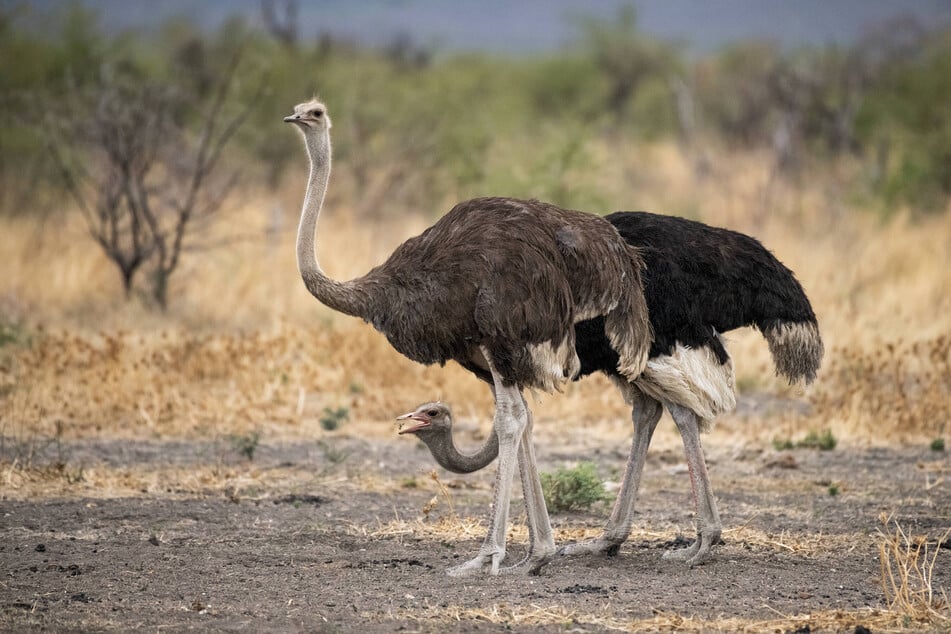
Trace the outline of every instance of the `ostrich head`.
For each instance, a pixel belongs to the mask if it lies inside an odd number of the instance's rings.
[[[422,437],[437,435],[445,435],[451,432],[452,424],[452,414],[448,405],[439,401],[422,404],[414,411],[398,417],[398,421],[412,421],[408,427],[402,428],[402,422],[399,434],[412,434]]]
[[[305,134],[309,131],[329,130],[331,127],[331,122],[325,105],[315,98],[307,102],[299,104],[294,108],[294,114],[284,117],[283,121],[289,123],[293,123],[299,126],[301,132]]]

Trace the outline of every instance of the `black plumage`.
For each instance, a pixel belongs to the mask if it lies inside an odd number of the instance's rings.
[[[777,358],[777,369],[791,381],[799,379],[812,380],[821,359],[822,342],[818,338],[816,316],[802,287],[791,271],[786,267],[756,239],[741,233],[682,218],[644,212],[616,212],[605,217],[628,243],[638,248],[645,264],[643,280],[653,338],[649,356],[653,358],[672,353],[677,344],[692,348],[708,346],[723,364],[730,358],[716,335],[744,326],[754,326],[763,332],[772,345],[784,325],[807,325],[815,337],[804,354],[806,358],[791,368]],[[576,324],[576,343],[581,365],[579,377],[599,371],[612,375],[617,364],[616,355],[604,339],[602,319],[598,318]]]

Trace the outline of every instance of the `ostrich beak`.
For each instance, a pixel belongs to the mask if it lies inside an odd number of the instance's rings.
[[[295,115],[290,115],[283,118],[283,121],[287,123],[292,123],[299,122],[300,120],[301,115],[299,114],[293,114]]]
[[[431,425],[431,421],[423,414],[415,412],[411,412],[398,417],[396,420],[401,421],[411,420],[416,422],[410,426],[404,429],[401,422],[401,428],[398,432],[399,435],[410,433],[414,433]]]

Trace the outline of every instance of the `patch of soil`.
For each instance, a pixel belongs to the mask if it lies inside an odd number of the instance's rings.
[[[450,578],[444,570],[476,554],[482,533],[447,540],[402,533],[368,538],[367,534],[395,519],[420,519],[435,487],[395,485],[421,476],[433,468],[427,453],[395,441],[339,438],[335,450],[350,456],[335,466],[312,442],[260,447],[248,467],[261,471],[277,466],[315,472],[311,490],[290,491],[257,483],[253,494],[213,492],[128,498],[3,501],[0,513],[0,628],[13,631],[33,629],[207,629],[237,631],[498,631],[499,625],[466,616],[465,610],[510,606],[537,606],[630,621],[667,613],[713,620],[727,616],[758,619],[818,612],[883,607],[877,547],[880,512],[890,513],[910,531],[936,540],[951,523],[951,485],[929,483],[921,464],[935,462],[935,453],[916,449],[797,451],[781,467],[771,466],[775,452],[735,455],[726,449],[710,451],[711,476],[726,530],[712,562],[692,569],[660,557],[667,548],[685,546],[693,532],[689,479],[681,467],[651,453],[643,481],[634,536],[616,555],[559,559],[536,576]],[[203,465],[219,459],[215,448],[189,443],[97,443],[86,441],[67,448],[88,465],[154,466],[171,463]],[[451,476],[439,470],[443,483],[475,485],[451,488],[457,515],[484,517],[495,467],[473,476]],[[611,508],[605,506],[588,513],[552,514],[554,527],[600,527]],[[951,577],[951,552],[942,548],[934,574],[935,591],[947,588]],[[611,455],[598,460],[603,473],[623,469],[623,457]],[[566,623],[518,627],[520,631],[564,632]],[[525,551],[524,541],[510,540],[508,560],[517,561]],[[374,489],[360,484],[369,476],[393,486]],[[571,631],[599,631],[597,624],[572,623]],[[513,519],[522,522],[520,498],[513,503]],[[555,453],[540,445],[539,457]],[[684,536],[671,541],[671,528]]]

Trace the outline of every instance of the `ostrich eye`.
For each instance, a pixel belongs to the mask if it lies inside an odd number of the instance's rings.
[[[439,412],[435,409],[431,409],[426,412],[427,416],[433,417],[437,416]]]
[[[319,110],[315,110],[311,113],[313,117],[319,118],[322,116],[323,112]]]

